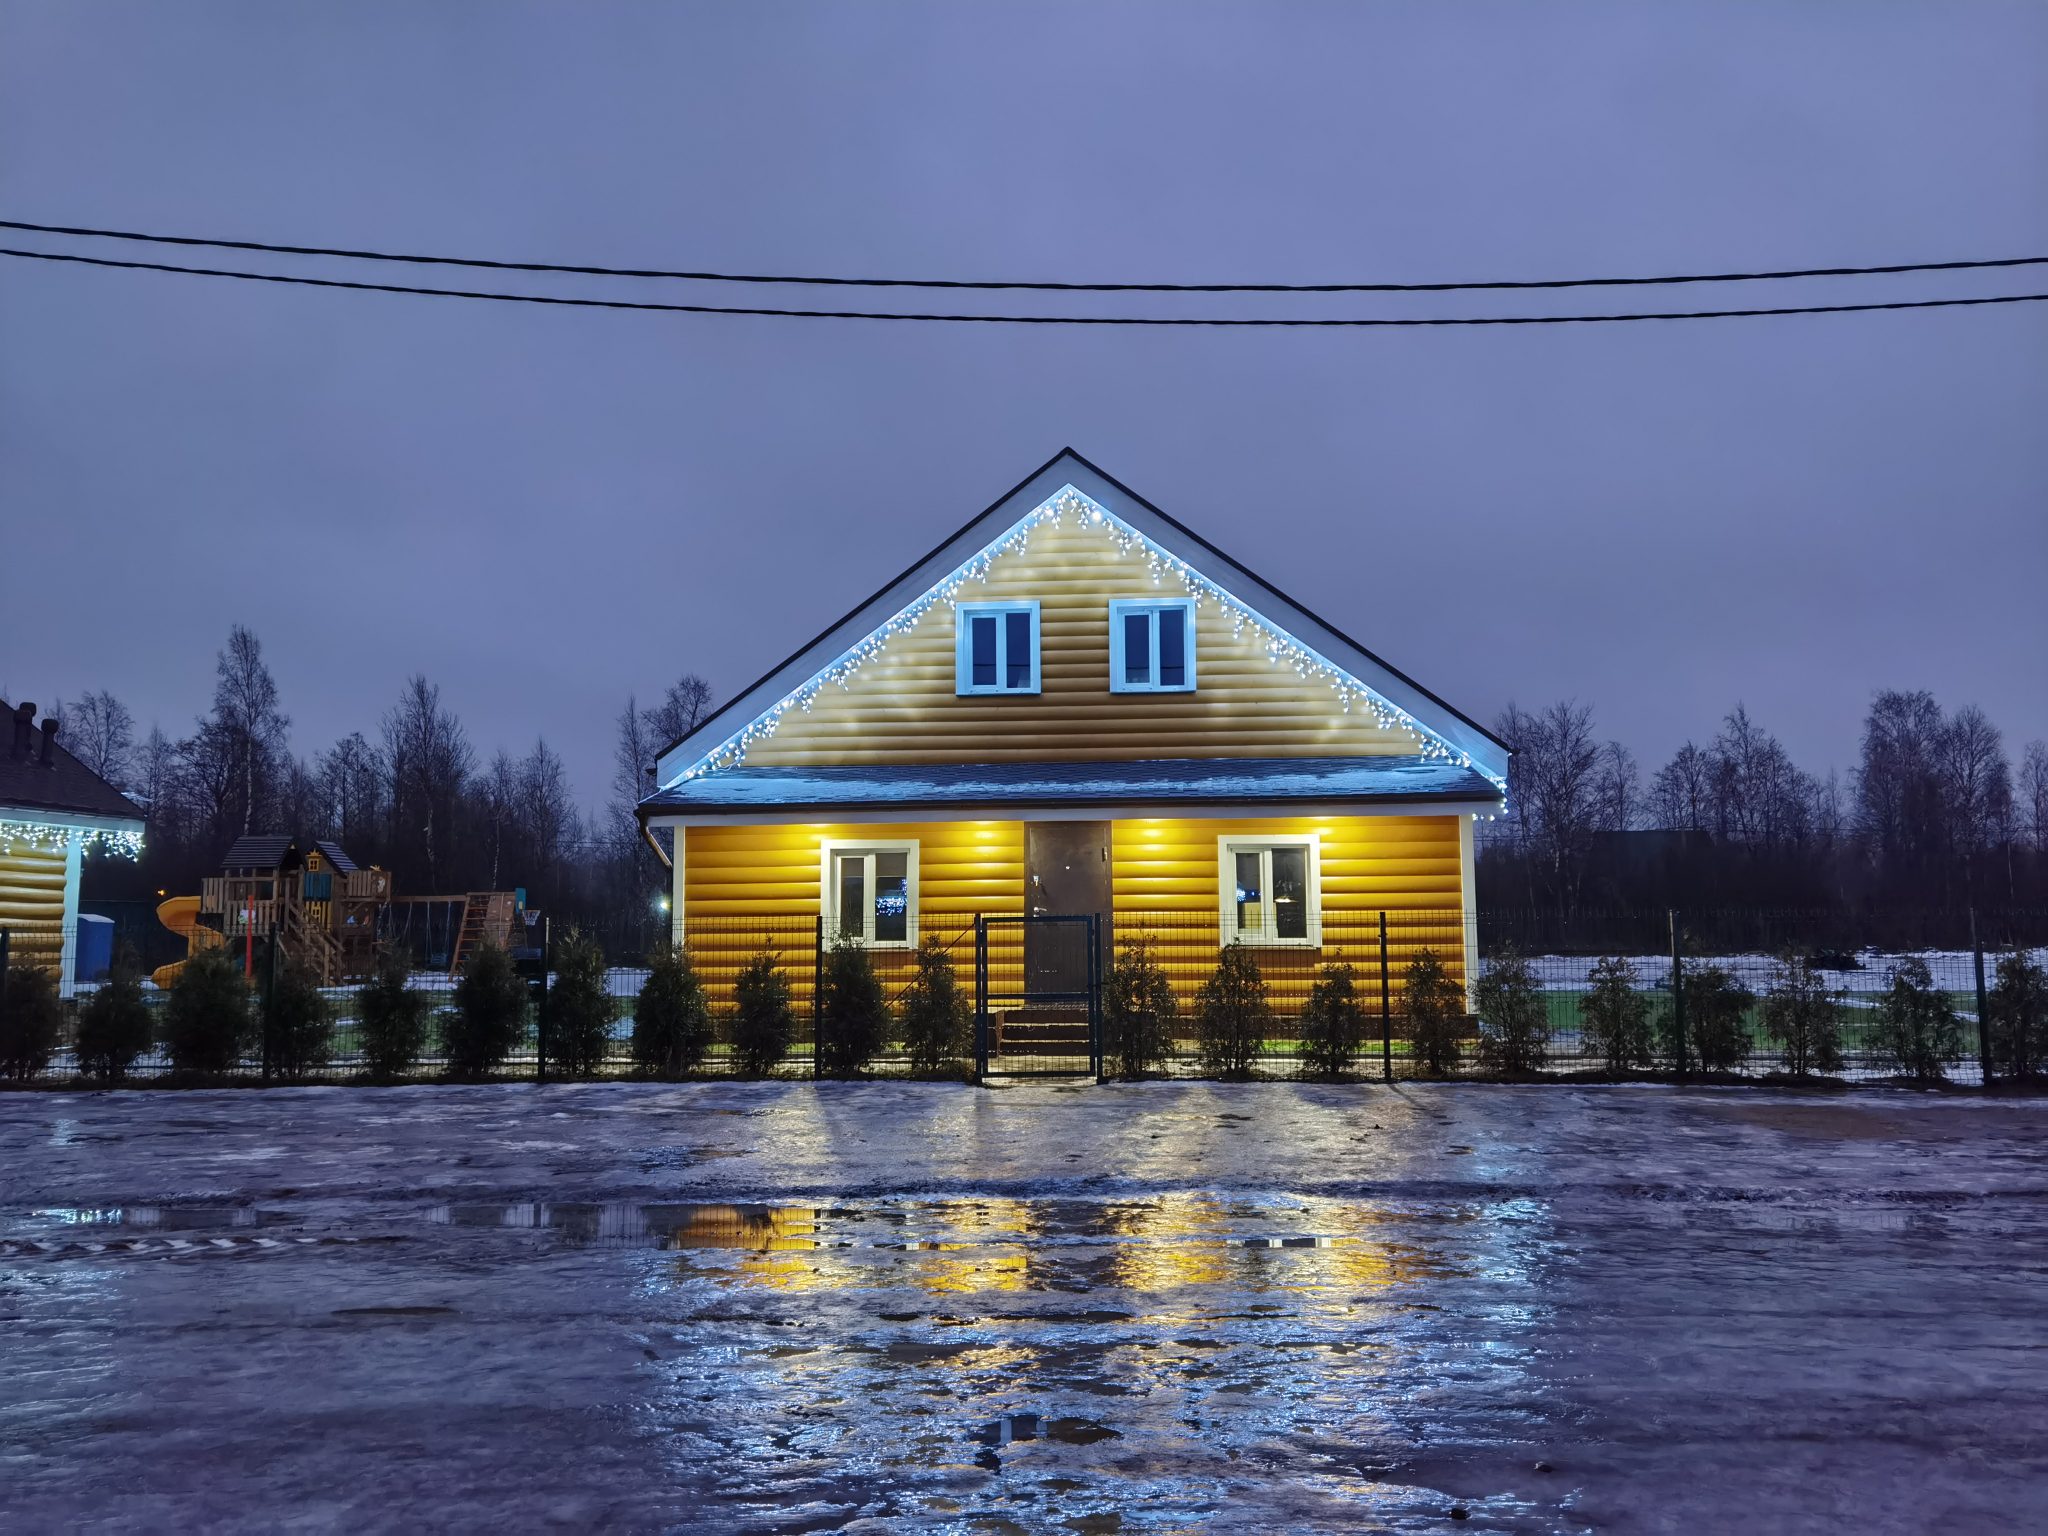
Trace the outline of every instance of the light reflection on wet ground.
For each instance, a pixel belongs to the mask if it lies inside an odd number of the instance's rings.
[[[2047,1517],[2041,1295],[2048,1292],[2047,1108],[1885,1098],[1827,1103],[1659,1090],[1363,1092],[1169,1085],[1143,1092],[707,1085],[687,1088],[0,1097],[0,1525],[10,1529],[535,1528],[1040,1531],[1389,1530],[1461,1530],[2039,1530]]]

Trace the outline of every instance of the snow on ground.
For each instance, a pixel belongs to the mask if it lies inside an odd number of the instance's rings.
[[[10,1095],[0,1100],[0,1529],[706,1529],[729,1530],[1436,1530],[1555,1531],[2037,1531],[2047,1525],[2048,1319],[2048,1105],[1866,1092],[1852,1098],[1654,1088],[1154,1084],[1113,1088],[711,1083]]]

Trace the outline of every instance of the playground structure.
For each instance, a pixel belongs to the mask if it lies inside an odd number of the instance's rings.
[[[526,912],[522,892],[489,891],[453,896],[396,896],[388,870],[359,867],[335,842],[264,834],[242,836],[228,851],[219,876],[204,878],[200,895],[169,898],[157,908],[160,922],[187,940],[189,956],[227,945],[242,945],[252,959],[257,942],[275,943],[280,959],[302,962],[323,986],[363,979],[373,972],[380,949],[396,942],[413,949],[416,911],[431,955],[435,908],[442,912],[449,973],[454,975],[474,948],[487,943],[508,948],[537,915]],[[173,985],[185,961],[160,967],[152,977],[160,988]]]

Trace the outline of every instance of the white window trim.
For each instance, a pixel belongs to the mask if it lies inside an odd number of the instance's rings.
[[[1322,947],[1321,832],[1268,836],[1219,834],[1217,860],[1220,934],[1222,945],[1240,942],[1251,948],[1318,948]],[[1308,914],[1306,938],[1283,938],[1273,935],[1241,937],[1237,931],[1235,857],[1240,852],[1267,851],[1277,847],[1305,847],[1307,851],[1307,880]],[[1268,862],[1267,891],[1271,890],[1270,866]]]
[[[841,940],[836,874],[837,856],[847,853],[869,854],[866,885],[870,907],[858,940],[864,947],[879,949],[915,949],[919,939],[919,841],[896,838],[875,840],[851,839],[822,839],[820,859],[820,910],[825,922],[825,938],[828,946]],[[884,852],[906,853],[906,937],[900,941],[875,938],[872,904],[875,885],[872,855]]]
[[[1113,693],[1163,692],[1191,692],[1196,690],[1196,606],[1193,598],[1134,598],[1111,600],[1109,606],[1110,663],[1110,688]],[[1125,679],[1124,617],[1131,612],[1155,613],[1167,609],[1177,609],[1185,615],[1186,681],[1183,685],[1164,685],[1157,682],[1131,683]],[[1151,673],[1157,678],[1159,663],[1158,629],[1156,618],[1151,626]]]
[[[1037,600],[966,602],[956,603],[956,695],[1034,695],[1040,692],[1040,606]],[[1004,686],[1001,680],[1007,676],[1007,624],[998,623],[997,684],[984,686],[973,685],[970,649],[971,618],[978,615],[1003,615],[1018,612],[1028,613],[1030,622],[1030,663],[1028,685],[1016,688]]]

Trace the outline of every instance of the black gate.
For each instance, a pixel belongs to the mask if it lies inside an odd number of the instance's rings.
[[[1100,996],[1102,977],[1099,915],[1090,914],[976,918],[975,1058],[977,1075],[1101,1075]]]

